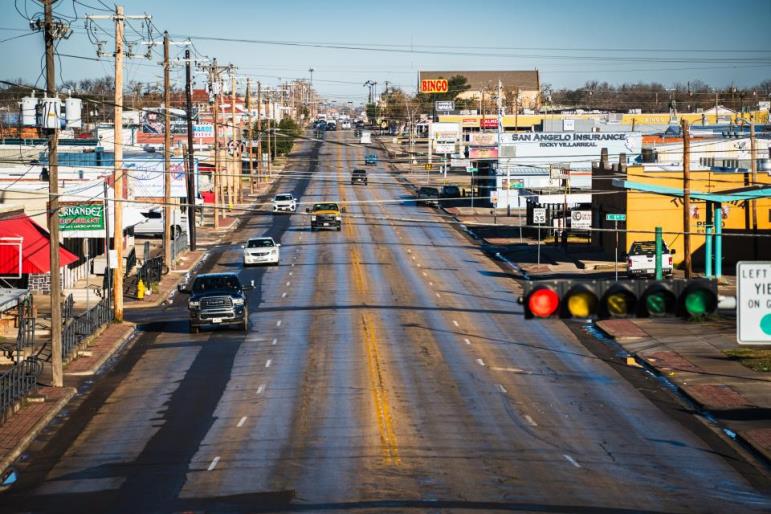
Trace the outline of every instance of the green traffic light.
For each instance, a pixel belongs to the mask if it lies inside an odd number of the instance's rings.
[[[692,316],[703,316],[709,312],[710,294],[704,290],[699,289],[688,293],[687,292],[684,303],[686,311]]]
[[[665,314],[667,311],[667,299],[664,293],[659,292],[657,293],[652,293],[646,297],[646,305],[647,309],[650,314]]]

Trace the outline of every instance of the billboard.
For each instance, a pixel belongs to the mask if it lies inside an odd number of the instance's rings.
[[[591,162],[599,159],[602,148],[607,148],[610,159],[615,161],[620,154],[625,154],[628,162],[632,162],[641,155],[642,134],[632,132],[568,132],[546,133],[524,132],[522,133],[502,133],[500,144],[504,147],[514,147],[514,153],[503,153],[516,156],[502,159],[502,165],[534,165],[565,164],[574,169],[591,169]]]
[[[432,94],[439,93],[447,93],[449,89],[447,79],[424,79],[420,81],[419,92]]]
[[[152,160],[137,160],[123,161],[129,177],[129,185],[131,194],[135,197],[146,197],[159,198],[164,196],[164,161],[157,159]],[[170,171],[171,177],[171,198],[183,198],[187,196],[186,185],[184,159],[180,158],[172,158]]]
[[[433,123],[429,126],[429,137],[432,143],[435,153],[454,153],[456,145],[460,138],[462,130],[459,124],[455,123],[444,123],[439,122]]]

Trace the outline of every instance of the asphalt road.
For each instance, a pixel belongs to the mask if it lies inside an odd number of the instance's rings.
[[[353,140],[350,132],[335,132],[323,143],[302,143],[279,187],[300,197],[301,207],[320,200],[339,200],[347,207],[343,231],[310,232],[307,215],[254,214],[231,238],[231,244],[213,249],[204,269],[236,271],[259,286],[251,294],[250,332],[210,331],[189,335],[183,297],[167,308],[139,315],[143,334],[112,371],[97,379],[56,431],[35,445],[21,469],[19,486],[0,499],[0,510],[12,512],[247,512],[269,510],[399,512],[405,511],[678,512],[771,511],[768,483],[757,477],[750,483],[733,453],[719,451],[664,411],[600,357],[589,351],[562,321],[524,321],[515,284],[471,242],[433,210],[402,201],[409,195],[383,165],[369,166],[369,185],[350,186],[349,169],[363,166],[364,148],[336,143]],[[242,269],[239,244],[249,236],[268,234],[282,242],[280,267]]]

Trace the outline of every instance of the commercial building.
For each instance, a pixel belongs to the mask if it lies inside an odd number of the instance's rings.
[[[427,80],[446,79],[459,75],[465,77],[470,88],[466,91],[460,93],[457,98],[467,100],[480,100],[483,95],[488,98],[497,91],[498,84],[500,80],[505,97],[504,105],[510,113],[518,109],[538,109],[541,103],[540,90],[540,79],[538,70],[511,71],[495,70],[483,71],[444,70],[440,71],[419,71],[419,81]]]

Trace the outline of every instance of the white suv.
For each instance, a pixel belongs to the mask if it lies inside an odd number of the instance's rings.
[[[283,212],[287,212],[292,213],[296,211],[297,206],[297,202],[291,193],[283,193],[275,195],[272,201],[272,209],[274,213]]]
[[[280,257],[280,244],[275,242],[272,237],[259,237],[250,239],[242,246],[243,250],[243,258],[244,266],[248,266],[258,264],[267,264],[278,265]]]

